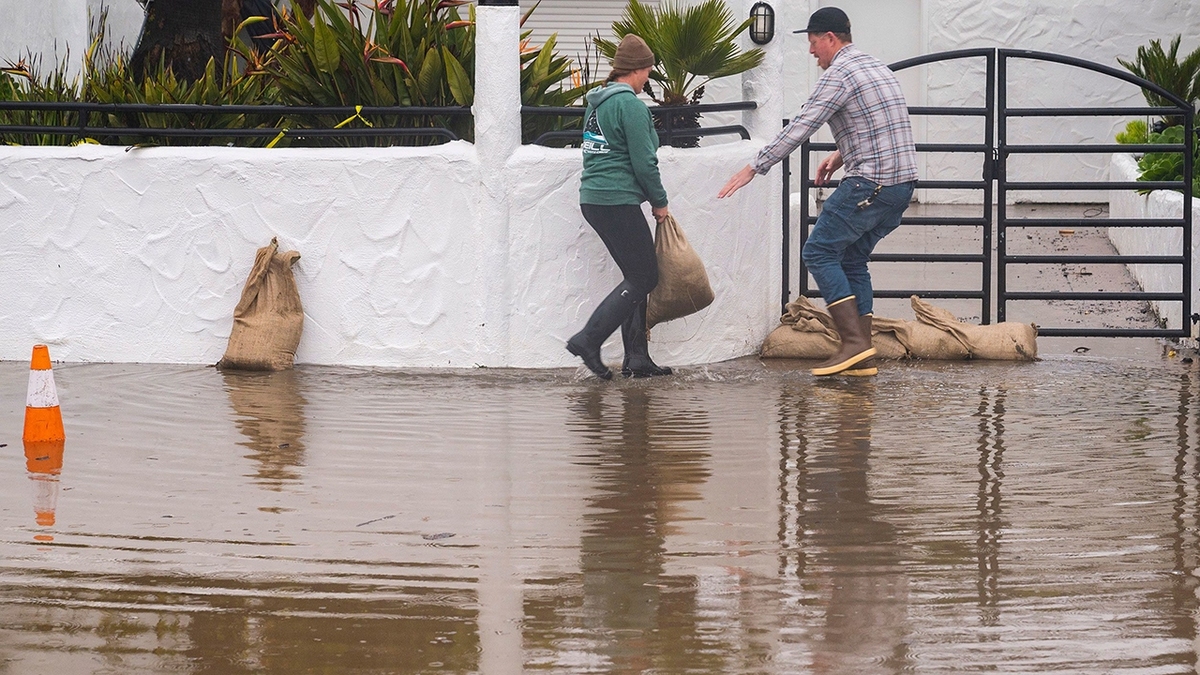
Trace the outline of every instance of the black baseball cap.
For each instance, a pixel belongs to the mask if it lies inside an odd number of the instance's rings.
[[[851,33],[851,26],[849,18],[841,9],[834,7],[822,7],[812,14],[805,29],[794,31],[796,33],[811,33],[821,34],[829,32],[836,33]]]

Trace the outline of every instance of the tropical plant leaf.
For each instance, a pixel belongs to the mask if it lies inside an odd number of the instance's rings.
[[[446,71],[448,85],[452,95],[459,105],[466,106],[473,104],[474,94],[470,76],[462,65],[447,48],[442,48],[443,60]]]
[[[430,47],[427,52],[420,69],[417,79],[419,90],[426,101],[435,101],[441,85],[443,70],[441,57],[438,49]]]
[[[339,49],[338,39],[328,25],[321,18],[314,17],[313,56],[315,65],[320,72],[330,73],[334,72],[340,64],[341,56]]]
[[[713,79],[739,74],[760,65],[765,55],[760,48],[742,52],[737,38],[749,28],[749,21],[737,22],[724,0],[707,0],[691,6],[684,6],[677,0],[664,0],[655,8],[637,0],[630,0],[622,17],[611,26],[617,40],[609,40],[597,36],[594,41],[597,50],[611,61],[615,56],[618,41],[631,33],[643,38],[656,56],[657,62],[650,78],[662,88],[660,103],[677,105],[700,100],[695,94]]]
[[[1194,106],[1200,99],[1200,46],[1182,59],[1178,58],[1182,37],[1177,35],[1171,42],[1168,48],[1164,51],[1160,40],[1151,40],[1149,44],[1138,48],[1135,60],[1129,61],[1118,58],[1117,61],[1130,72],[1157,85]],[[1149,105],[1157,107],[1177,107],[1175,103],[1147,89],[1143,89],[1143,95]],[[1163,118],[1169,125],[1180,124],[1183,119],[1168,115]]]

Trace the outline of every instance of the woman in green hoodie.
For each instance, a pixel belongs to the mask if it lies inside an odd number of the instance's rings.
[[[661,221],[669,215],[667,194],[661,183],[657,160],[658,138],[649,109],[636,95],[645,88],[656,59],[646,43],[637,35],[628,35],[619,43],[613,63],[613,69],[604,85],[588,93],[583,136],[583,171],[580,193],[581,211],[591,227],[597,232],[622,272],[624,280],[599,304],[582,330],[567,341],[567,349],[599,377],[610,380],[613,374],[601,359],[601,345],[620,325],[625,349],[622,373],[625,377],[647,377],[671,374],[671,368],[657,366],[649,357],[646,333],[646,297],[659,281],[654,243],[640,204],[649,200],[655,220]]]

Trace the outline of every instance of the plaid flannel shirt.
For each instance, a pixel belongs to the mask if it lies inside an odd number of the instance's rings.
[[[907,104],[897,78],[885,64],[850,44],[838,51],[828,69],[823,73],[800,114],[769,144],[761,150],[752,166],[755,172],[761,175],[794,151],[828,121],[843,160],[845,176],[859,176],[879,184],[887,186],[918,180],[915,148]]]

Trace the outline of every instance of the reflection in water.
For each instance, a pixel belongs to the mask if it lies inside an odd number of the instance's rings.
[[[301,476],[295,469],[304,466],[305,407],[307,403],[302,393],[302,374],[296,370],[272,372],[246,372],[222,370],[226,391],[236,416],[236,427],[248,439],[240,444],[252,450],[246,457],[258,463],[257,471],[252,477],[261,485],[273,490],[280,490],[283,486],[300,480]]]
[[[823,631],[811,625],[797,627],[810,629],[811,668],[817,673],[893,673],[909,669],[907,639],[908,579],[901,564],[895,528],[883,519],[870,494],[869,477],[875,388],[872,382],[817,381],[812,387],[784,390],[780,401],[781,455],[781,571],[793,605],[824,605]],[[821,620],[810,616],[810,625]]]
[[[979,419],[979,478],[976,503],[978,512],[976,545],[978,564],[977,590],[981,625],[991,627],[999,625],[999,594],[1001,535],[1006,525],[1002,517],[1002,483],[1004,476],[1002,465],[1004,450],[1004,419],[1006,392],[1004,388],[993,391],[984,386],[980,391],[980,401],[977,415]]]
[[[63,463],[65,441],[46,441],[24,442],[24,449],[27,470],[33,493],[33,503],[36,524],[44,528],[54,527],[56,520],[56,515],[60,486],[60,476]],[[34,535],[37,541],[53,541],[53,535],[44,532]]]
[[[698,580],[692,575],[668,575],[665,569],[666,541],[685,517],[684,504],[699,498],[698,486],[707,480],[711,441],[708,416],[699,403],[656,393],[652,387],[593,387],[579,394],[572,407],[575,417],[568,427],[582,439],[580,461],[591,467],[596,493],[585,499],[584,530],[580,543],[580,573],[577,578],[555,580],[548,595],[532,587],[526,591],[526,662],[560,667],[588,665],[605,672],[676,672],[683,664],[697,672],[719,672],[724,650],[704,648],[708,637],[699,629]],[[565,633],[576,636],[567,644],[547,644],[541,636]]]
[[[30,542],[30,478],[53,482],[62,458],[1,437],[0,516],[0,673],[472,673],[479,672],[726,673],[1195,672],[1200,550],[1200,370],[1186,364],[1047,359],[1033,364],[902,364],[869,381],[813,381],[806,372],[751,363],[718,365],[665,381],[597,383],[562,372],[413,373],[311,368],[277,376],[188,367],[87,365],[71,369],[73,452],[57,511],[51,490],[37,498],[41,522],[56,512],[53,542]],[[29,374],[23,364],[0,364],[0,390],[22,390]],[[231,452],[255,461],[222,462]]]
[[[1195,573],[1200,567],[1200,450],[1200,445],[1193,440],[1200,417],[1194,407],[1196,402],[1194,373],[1189,372],[1179,376],[1179,401],[1176,418],[1177,452],[1174,463],[1174,497],[1172,504],[1174,571],[1171,592],[1173,600],[1174,636],[1192,641],[1200,647],[1197,632],[1200,621],[1194,610],[1196,597],[1200,584]]]

